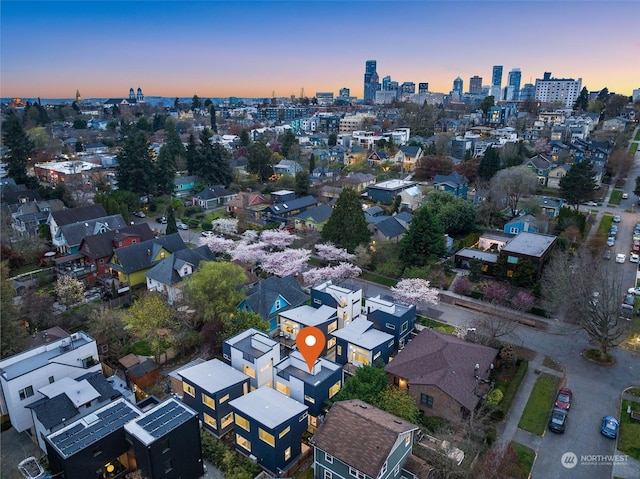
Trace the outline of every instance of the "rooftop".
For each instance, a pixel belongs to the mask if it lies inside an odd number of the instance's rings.
[[[229,403],[233,408],[248,417],[262,424],[269,429],[273,429],[294,417],[305,413],[308,409],[308,407],[269,387],[264,386],[238,398],[233,400]]]
[[[334,337],[343,339],[351,344],[370,350],[388,341],[394,341],[394,336],[376,329],[372,327],[373,323],[367,319],[361,318],[357,318],[343,328],[336,330],[331,333]]]
[[[369,186],[369,188],[383,189],[392,190],[408,188],[416,185],[416,182],[396,179],[395,179],[385,181]]]
[[[277,374],[286,380],[291,376],[313,386],[317,386],[330,377],[341,366],[324,358],[318,358],[314,365],[313,371],[309,372],[308,366],[301,353],[296,350],[276,366]]]
[[[336,309],[328,306],[324,305],[317,309],[307,305],[303,305],[293,309],[283,312],[280,316],[305,326],[317,326],[330,320],[334,317],[337,317]]]
[[[229,387],[248,379],[250,377],[217,359],[213,359],[205,362],[180,371],[179,374],[184,379],[194,384],[211,393],[223,390]]]
[[[150,444],[162,437],[172,430],[194,417],[197,413],[181,402],[173,398],[171,398],[149,410],[140,418],[130,422],[124,426],[125,430],[146,445]]]
[[[510,252],[522,254],[535,257],[540,257],[549,249],[556,239],[556,236],[550,235],[538,234],[526,232],[521,232],[507,244],[502,249],[503,252]]]

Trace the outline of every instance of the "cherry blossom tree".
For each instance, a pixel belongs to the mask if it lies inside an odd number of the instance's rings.
[[[260,240],[268,245],[273,248],[282,249],[286,248],[292,244],[298,237],[285,230],[264,230],[260,235]]]
[[[264,257],[266,244],[261,242],[253,243],[246,243],[242,241],[236,243],[234,249],[230,253],[231,259],[235,261],[239,261],[243,263],[256,265],[255,264]]]
[[[304,284],[311,286],[330,280],[339,280],[359,276],[362,272],[361,268],[350,263],[342,262],[337,265],[321,268],[315,268],[303,273]]]
[[[328,242],[315,245],[317,256],[326,261],[351,261],[355,259],[356,255],[350,253],[344,248],[340,248],[336,247],[333,243]]]
[[[482,290],[484,294],[484,300],[493,304],[502,305],[507,304],[510,294],[509,288],[505,285],[496,281],[492,281],[487,283],[483,286]]]
[[[230,239],[222,238],[215,236],[211,237],[203,238],[200,239],[200,244],[208,246],[211,251],[215,253],[229,253],[235,246],[236,242]]]
[[[258,231],[254,230],[246,230],[241,236],[241,241],[245,242],[246,243],[252,243],[258,241],[258,239],[260,234]]]
[[[238,228],[238,219],[232,218],[220,218],[212,221],[212,230],[227,234],[237,234]]]
[[[430,304],[438,304],[438,289],[430,287],[430,282],[420,278],[410,278],[399,281],[395,287],[391,287],[392,295],[396,301],[412,305],[416,305],[419,303],[424,302]]]
[[[288,248],[283,251],[268,253],[264,253],[261,263],[261,269],[269,273],[282,277],[301,272],[306,266],[312,251],[305,249],[292,249]]]
[[[518,311],[527,312],[533,307],[535,300],[534,296],[530,292],[526,291],[520,291],[511,298],[511,307]]]

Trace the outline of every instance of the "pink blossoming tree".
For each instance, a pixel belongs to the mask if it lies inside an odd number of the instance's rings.
[[[321,268],[315,268],[303,273],[303,279],[305,284],[309,286],[313,286],[322,282],[330,280],[340,280],[359,276],[362,272],[361,268],[350,263],[342,262],[337,265]]]
[[[438,304],[438,289],[430,287],[430,282],[426,280],[418,278],[410,278],[399,281],[395,287],[391,287],[392,295],[396,301],[406,304],[415,305],[422,302],[435,305]]]
[[[337,247],[331,243],[323,243],[315,245],[316,251],[316,255],[322,259],[326,261],[351,261],[355,258],[355,254],[349,253],[346,249]]]

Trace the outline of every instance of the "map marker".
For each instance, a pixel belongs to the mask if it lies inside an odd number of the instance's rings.
[[[307,364],[310,372],[312,371],[314,363],[317,360],[324,348],[326,340],[324,334],[319,328],[308,326],[301,329],[296,336],[296,344],[298,349],[301,353]]]

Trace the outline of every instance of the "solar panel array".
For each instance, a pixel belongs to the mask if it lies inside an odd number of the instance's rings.
[[[85,426],[80,422],[68,430],[51,439],[52,441],[61,452],[68,457],[76,453],[120,428],[133,419],[140,415],[124,403],[118,403],[113,407],[96,414],[100,418],[93,423]]]
[[[179,404],[173,401],[171,401],[135,422],[154,437],[158,438],[163,436],[170,431],[190,418],[192,415]]]

